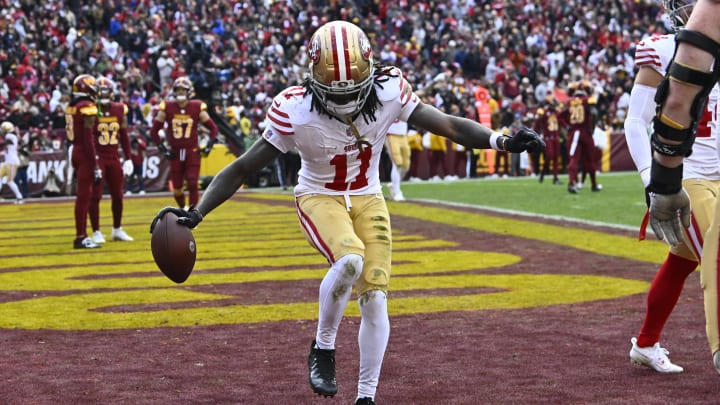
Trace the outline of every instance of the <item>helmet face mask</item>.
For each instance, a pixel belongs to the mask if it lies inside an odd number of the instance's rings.
[[[374,63],[370,43],[364,32],[358,27],[346,21],[333,21],[322,26],[313,34],[308,49],[310,64],[309,84],[314,96],[319,98],[320,103],[329,113],[341,117],[354,115],[362,109],[372,89],[374,69]]]
[[[74,79],[72,87],[72,92],[74,97],[88,97],[94,100],[97,96],[97,87],[96,80],[93,76],[86,74],[81,74]]]
[[[188,100],[193,97],[193,87],[192,83],[189,78],[185,77],[178,77],[173,84],[173,94],[176,101],[180,102],[184,102]]]
[[[662,4],[663,8],[668,15],[672,27],[675,32],[683,28],[687,22],[689,18],[696,1],[694,0],[662,0]]]
[[[103,77],[98,78],[96,82],[98,95],[97,96],[99,104],[105,105],[109,105],[112,100],[114,96],[114,83],[110,79]]]

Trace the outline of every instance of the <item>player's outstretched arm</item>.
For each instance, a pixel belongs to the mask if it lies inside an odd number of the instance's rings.
[[[407,122],[431,132],[448,138],[455,142],[468,148],[479,149],[494,149],[518,153],[526,150],[530,152],[544,150],[546,145],[542,137],[530,128],[522,127],[509,137],[502,135],[475,121],[465,118],[448,115],[429,105],[421,103],[414,110]]]
[[[258,171],[269,164],[281,154],[278,149],[261,137],[251,148],[224,168],[215,176],[200,200],[196,207],[204,217],[215,208],[231,197],[247,180],[248,176]]]
[[[249,176],[266,166],[280,155],[280,151],[261,137],[250,149],[220,171],[214,178],[202,196],[197,206],[191,207],[188,211],[173,207],[166,207],[158,213],[152,222],[150,229],[151,234],[158,220],[164,216],[169,210],[178,216],[177,222],[190,228],[195,228],[204,218],[208,213],[228,199],[232,197]]]

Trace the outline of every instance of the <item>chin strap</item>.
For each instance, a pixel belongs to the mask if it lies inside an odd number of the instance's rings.
[[[371,146],[370,142],[364,137],[360,135],[359,131],[353,122],[351,116],[345,116],[345,121],[347,125],[349,125],[351,131],[356,139],[356,144],[360,152],[364,152],[364,145]]]

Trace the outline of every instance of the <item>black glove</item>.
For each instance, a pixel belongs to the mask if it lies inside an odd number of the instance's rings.
[[[216,143],[216,140],[212,139],[210,139],[207,143],[205,147],[201,150],[201,154],[203,157],[207,157],[211,152],[215,143]]]
[[[162,143],[158,145],[158,149],[164,156],[167,160],[174,160],[178,157],[174,151],[167,149],[167,148],[164,143]]]
[[[530,153],[537,151],[541,152],[545,150],[546,146],[544,139],[536,132],[528,127],[522,126],[505,142],[505,150],[512,153],[519,153],[527,150]]]
[[[157,223],[166,213],[171,212],[177,216],[178,218],[176,222],[189,228],[194,229],[203,220],[203,216],[196,208],[192,207],[187,211],[179,208],[169,206],[164,208],[156,215],[151,224],[150,229],[150,233],[152,233]]]

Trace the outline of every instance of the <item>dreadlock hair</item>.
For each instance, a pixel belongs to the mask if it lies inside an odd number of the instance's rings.
[[[362,115],[366,123],[372,122],[376,121],[375,113],[382,104],[377,96],[376,90],[375,86],[383,88],[383,83],[387,82],[392,77],[397,77],[398,74],[391,73],[394,67],[381,64],[377,61],[374,65],[375,69],[373,77],[373,86],[369,93],[365,103],[358,114]],[[340,120],[339,118],[329,113],[326,109],[320,102],[319,97],[315,97],[310,84],[310,75],[305,77],[302,85],[305,89],[305,97],[309,94],[313,94],[313,98],[311,104],[311,111],[316,110],[321,115]]]

